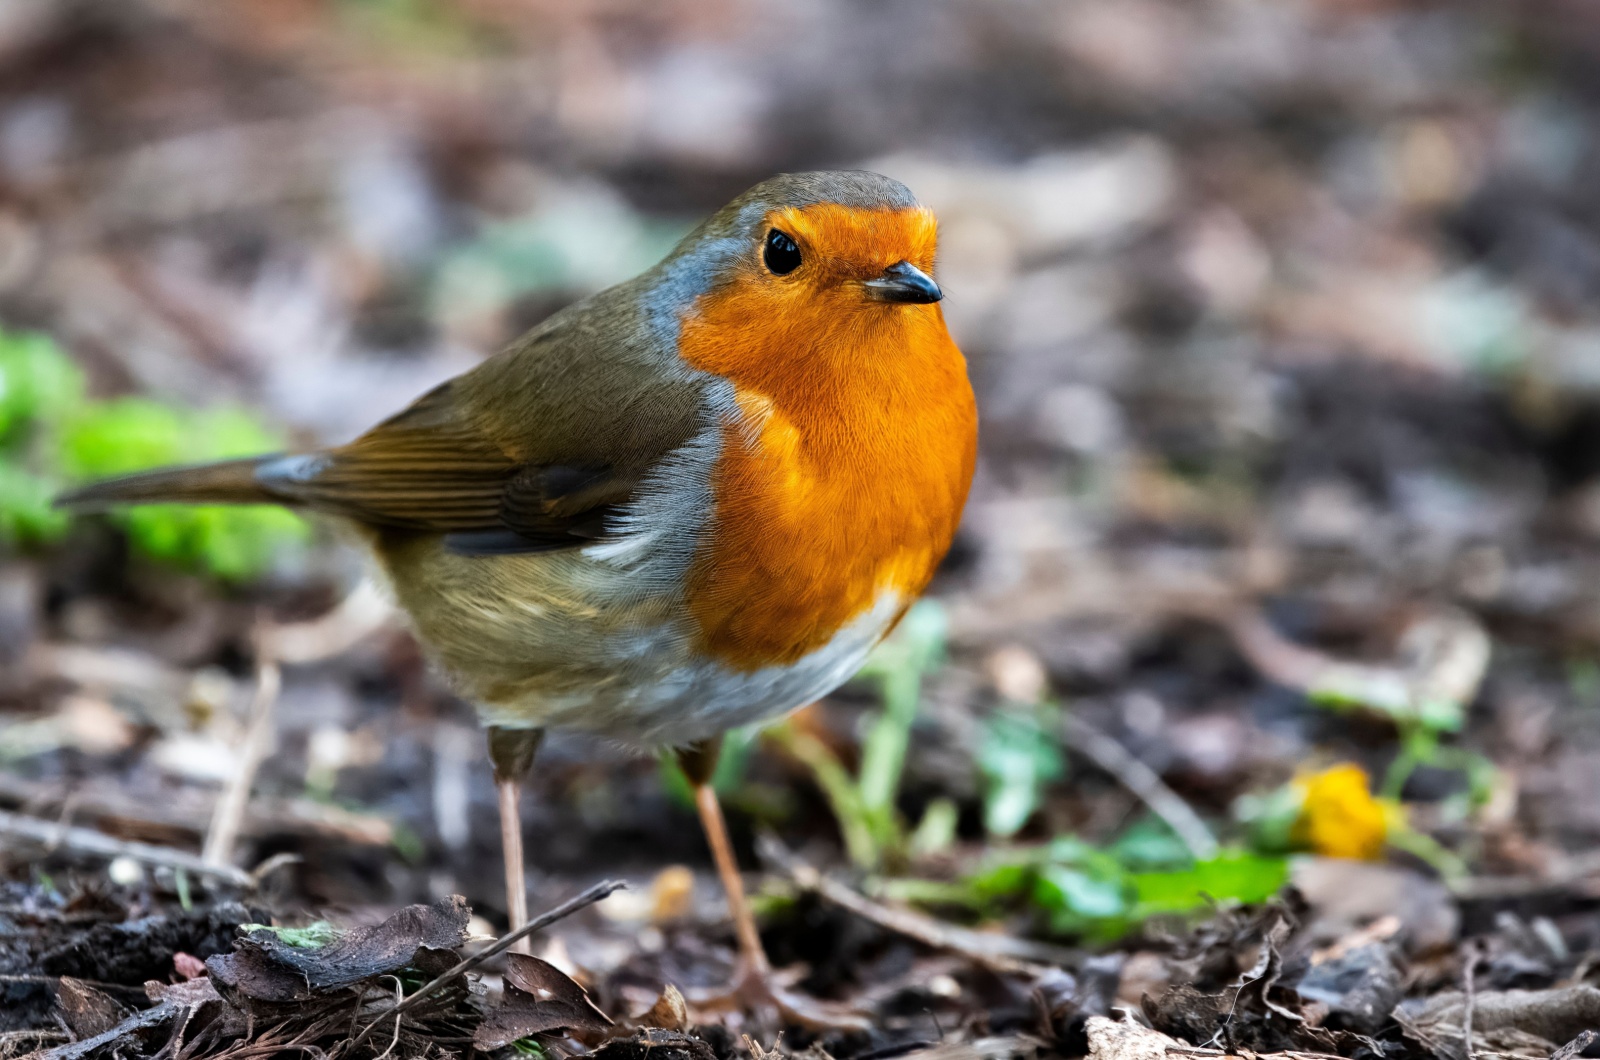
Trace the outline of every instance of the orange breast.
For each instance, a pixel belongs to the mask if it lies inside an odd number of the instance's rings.
[[[962,356],[949,336],[938,305],[885,305],[865,302],[849,284],[774,298],[770,284],[755,273],[704,297],[683,323],[679,353],[688,363],[734,383],[742,421],[725,424],[723,455],[713,481],[715,508],[708,537],[692,567],[686,594],[702,652],[742,671],[791,662],[826,644],[840,629],[892,591],[905,607],[925,587],[953,538],[974,468],[977,412]],[[922,223],[890,213],[879,216],[884,223]]]

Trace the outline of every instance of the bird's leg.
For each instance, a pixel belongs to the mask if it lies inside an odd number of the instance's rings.
[[[720,803],[711,782],[721,748],[720,736],[677,751],[677,759],[693,789],[695,805],[724,888],[737,939],[739,954],[733,982],[726,992],[688,999],[707,1011],[734,1008],[776,1010],[779,1015],[797,1024],[822,1029],[863,1029],[869,1025],[858,1016],[793,992],[777,981],[762,944],[731,843]]]
[[[487,731],[489,754],[494,770],[498,798],[509,929],[515,932],[527,923],[527,904],[520,807],[520,799],[523,783],[531,767],[543,738],[543,730],[489,727]],[[529,950],[528,939],[522,939],[512,949],[526,954]]]
[[[693,745],[678,752],[678,761],[692,787],[697,811],[724,890],[738,941],[741,979],[750,975],[767,976],[770,968],[748,900],[717,795],[710,781],[721,751],[721,737]]]

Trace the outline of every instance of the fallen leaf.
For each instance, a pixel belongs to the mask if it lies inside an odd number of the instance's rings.
[[[1326,1005],[1329,1011],[1322,1024],[1334,1030],[1350,1030],[1373,1036],[1391,1022],[1391,1015],[1404,993],[1403,977],[1391,946],[1380,942],[1359,947],[1312,966],[1296,988],[1301,997]]]
[[[1584,1031],[1600,1025],[1600,987],[1581,985],[1557,989],[1539,990],[1480,991],[1473,997],[1473,1028],[1474,1050],[1505,1052],[1542,1051],[1546,1057],[1556,1049],[1554,1043],[1571,1041]],[[1407,1032],[1415,1038],[1462,1042],[1467,1002],[1466,995],[1458,990],[1433,996],[1406,1020]]]
[[[487,1051],[503,1047],[519,1039],[560,1030],[577,1034],[600,1032],[611,1026],[612,1021],[595,1006],[581,986],[549,962],[522,954],[507,954],[507,967],[504,978],[505,991],[501,1004],[486,1015],[473,1036],[476,1049]]]
[[[63,977],[59,980],[56,1000],[62,1015],[75,1040],[79,1041],[105,1033],[115,1027],[128,1016],[127,1010],[108,995],[74,978]]]
[[[1087,1019],[1084,1028],[1088,1043],[1088,1056],[1096,1060],[1171,1060],[1171,1055],[1181,1055],[1185,1050],[1182,1043],[1167,1035],[1129,1020],[1123,1021],[1098,1016]]]
[[[183,979],[190,980],[204,976],[206,972],[205,962],[199,958],[181,951],[173,955],[174,972]]]
[[[677,1031],[688,1030],[689,1019],[685,1000],[679,990],[669,982],[664,988],[660,996],[649,1011],[642,1016],[639,1022],[646,1026]]]
[[[1594,1055],[1600,1051],[1600,1032],[1586,1029],[1550,1056],[1550,1060],[1576,1060]]]
[[[595,1060],[716,1060],[716,1055],[707,1042],[700,1038],[679,1032],[659,1029],[644,1029],[629,1038],[610,1041],[593,1054]]]
[[[375,927],[352,929],[324,946],[309,948],[292,945],[269,929],[257,929],[236,943],[234,953],[211,957],[205,964],[212,977],[229,993],[267,1002],[294,1002],[416,965],[428,951],[452,951],[465,942],[470,912],[463,898],[453,895],[430,906],[414,905],[400,910]]]
[[[1405,953],[1417,953],[1452,945],[1461,929],[1461,916],[1454,898],[1446,887],[1436,879],[1404,867],[1342,859],[1306,857],[1294,860],[1290,880],[1313,911],[1306,929],[1315,937],[1344,937],[1386,916],[1398,916],[1401,926],[1395,937]]]

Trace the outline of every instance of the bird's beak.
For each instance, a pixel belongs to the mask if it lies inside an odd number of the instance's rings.
[[[880,277],[862,281],[866,296],[871,300],[890,303],[911,304],[925,304],[939,302],[943,295],[937,283],[928,275],[908,262],[902,261],[887,268]]]

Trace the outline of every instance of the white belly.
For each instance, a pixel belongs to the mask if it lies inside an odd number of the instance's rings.
[[[897,594],[884,593],[872,609],[838,631],[829,642],[790,665],[738,671],[719,662],[690,655],[684,637],[670,628],[630,635],[631,644],[610,644],[614,680],[566,690],[531,688],[523,695],[500,703],[479,702],[479,713],[486,724],[509,727],[545,727],[585,732],[637,746],[683,745],[714,736],[731,728],[763,721],[799,708],[831,692],[855,674],[903,606]]]

